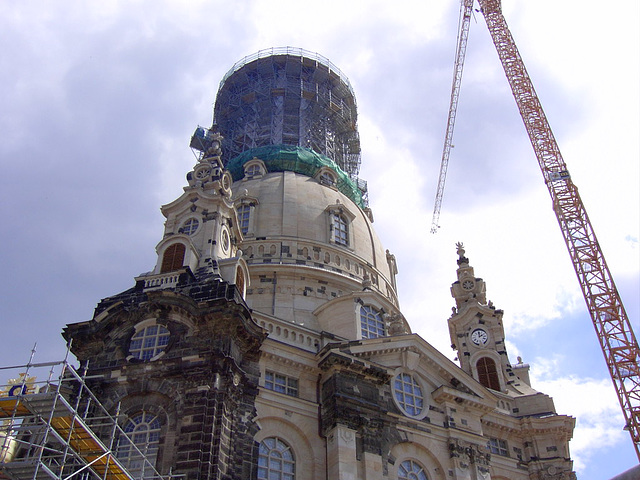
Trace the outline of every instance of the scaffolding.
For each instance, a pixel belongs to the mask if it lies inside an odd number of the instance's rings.
[[[357,127],[357,107],[353,89],[346,76],[327,59],[317,54],[297,48],[286,47],[263,50],[245,58],[234,65],[221,81],[214,109],[214,126],[222,136],[223,161],[226,165],[229,161],[247,150],[268,145],[291,145],[310,149],[333,160],[342,170],[352,177],[357,176],[360,165],[360,142]]]
[[[118,423],[119,409],[112,415],[91,391],[87,384],[86,368],[80,373],[65,360],[57,362],[38,363],[0,368],[0,378],[11,378],[8,383],[0,384],[0,479],[22,480],[33,479],[83,479],[124,480],[147,479],[167,479],[171,477],[159,475],[151,460],[131,442]],[[128,461],[133,456],[136,460],[127,468],[124,461],[118,458],[118,447],[119,443],[128,453]],[[39,375],[47,380],[38,380]]]

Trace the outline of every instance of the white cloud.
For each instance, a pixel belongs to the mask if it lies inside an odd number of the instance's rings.
[[[574,466],[579,475],[588,471],[590,464],[598,461],[598,455],[607,450],[629,440],[628,432],[623,431],[624,421],[615,392],[610,379],[599,379],[566,375],[562,367],[565,362],[561,355],[556,354],[550,357],[536,359],[532,362],[531,377],[534,388],[553,397],[557,413],[570,415],[576,418],[576,425],[570,445]]]

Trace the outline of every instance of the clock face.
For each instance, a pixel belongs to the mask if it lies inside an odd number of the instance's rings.
[[[475,329],[471,334],[471,339],[474,344],[479,345],[486,345],[488,341],[488,336],[487,332],[482,329]]]
[[[472,290],[474,287],[474,282],[471,280],[464,280],[462,283],[462,288],[466,290]]]

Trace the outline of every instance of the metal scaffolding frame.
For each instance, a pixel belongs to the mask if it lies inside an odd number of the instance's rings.
[[[352,178],[357,176],[360,166],[360,142],[357,127],[357,107],[354,92],[346,76],[327,59],[319,55],[297,48],[286,47],[263,50],[245,58],[233,66],[221,82],[214,109],[214,126],[224,137],[222,144],[224,164],[247,150],[266,145],[294,145],[307,148],[328,157]]]
[[[0,383],[0,479],[24,480],[31,479],[72,479],[133,480],[137,478],[152,479],[167,479],[171,477],[160,475],[151,462],[128,438],[118,423],[119,407],[113,416],[109,412],[87,386],[86,367],[79,372],[65,360],[56,362],[34,363],[30,360],[26,365],[0,367],[0,382],[5,382],[8,377],[14,377],[7,383]],[[137,474],[129,473],[117,456],[118,442],[126,441],[128,449],[133,449],[140,468]],[[37,380],[39,372],[45,380]]]

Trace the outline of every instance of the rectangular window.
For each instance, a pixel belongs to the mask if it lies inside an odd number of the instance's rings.
[[[251,206],[244,204],[246,205],[240,205],[237,209],[237,213],[239,225],[241,231],[244,236],[248,233],[249,225],[250,212]]]
[[[508,447],[506,441],[500,439],[494,438],[490,438],[487,447],[491,453],[503,456],[508,456]]]
[[[265,388],[291,396],[298,397],[298,380],[294,378],[278,374],[270,371],[265,371]]]
[[[333,214],[333,239],[335,243],[340,245],[349,246],[348,228],[348,224],[346,220],[342,215],[338,214]]]

